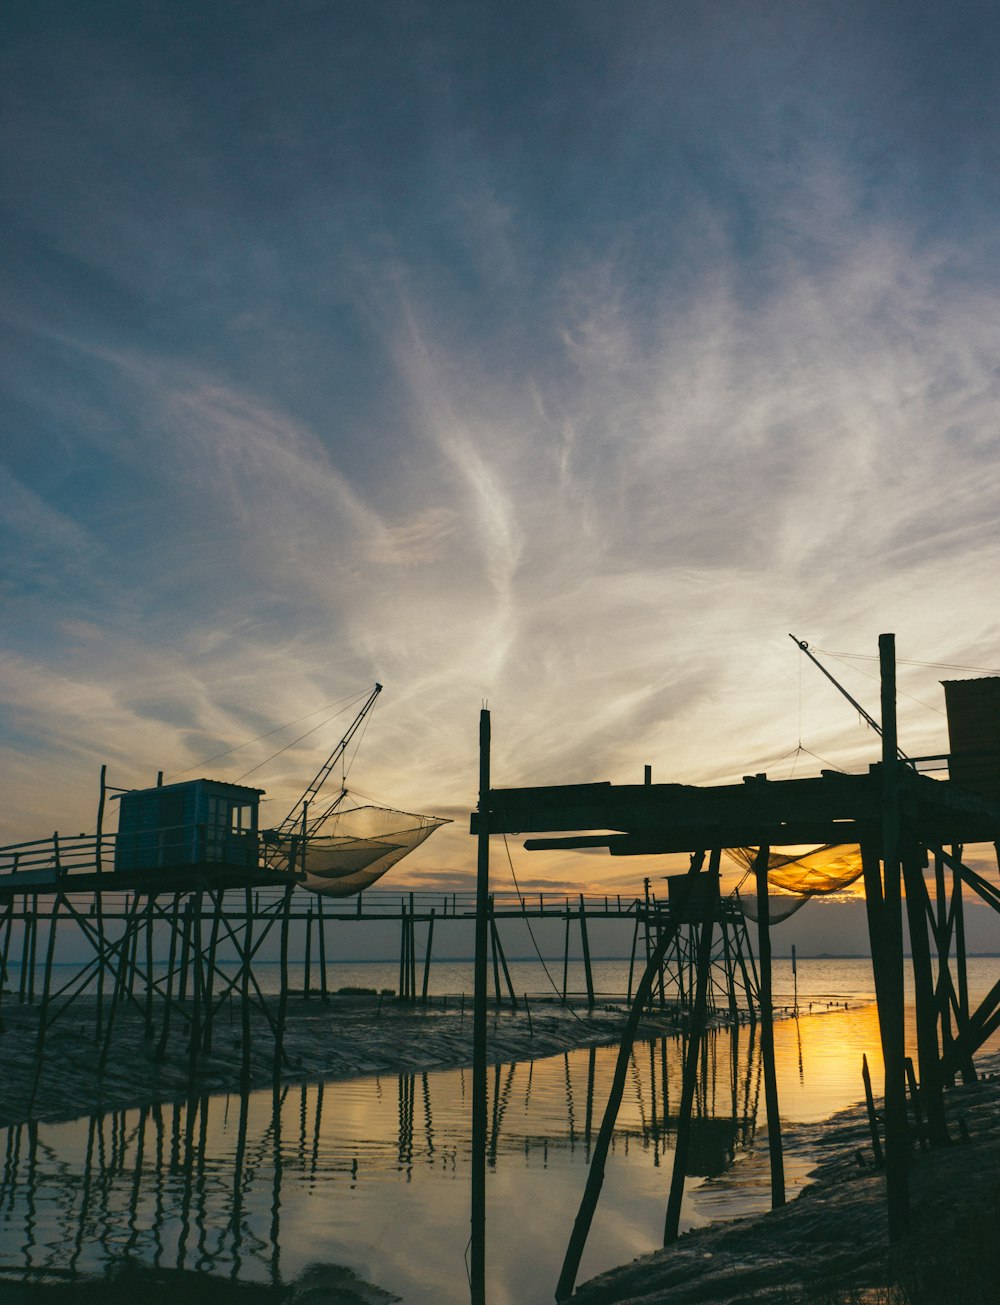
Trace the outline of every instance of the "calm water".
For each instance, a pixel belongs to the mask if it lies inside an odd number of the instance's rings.
[[[411,1302],[466,1302],[469,1166],[469,1071],[361,1079],[238,1096],[203,1097],[191,1103],[11,1129],[0,1133],[0,1282],[39,1276],[93,1275],[128,1256],[145,1267],[197,1269],[241,1281],[292,1282],[313,1262],[346,1266],[362,1279]],[[614,1068],[615,1048],[598,1048],[542,1061],[503,1065],[491,1071],[490,1171],[488,1180],[490,1297],[492,1305],[531,1305],[551,1299]],[[661,1038],[636,1045],[602,1196],[580,1279],[659,1246],[670,1175],[674,1116],[680,1096],[680,1042]],[[798,966],[800,1017],[775,1027],[781,1110],[787,1121],[815,1122],[861,1097],[861,1053],[879,1066],[878,1031],[868,961],[802,961]],[[711,1035],[704,1060],[682,1227],[768,1207],[768,1175],[758,1048],[746,1029]],[[813,1158],[793,1142],[785,1159],[791,1193],[804,1182]],[[972,995],[991,986],[998,961],[970,961]],[[514,966],[515,987],[538,992],[537,966]],[[389,965],[384,985],[375,965],[354,966],[370,986],[394,986]],[[791,999],[791,964],[778,962],[776,988]],[[598,986],[612,988],[622,968],[609,965]]]

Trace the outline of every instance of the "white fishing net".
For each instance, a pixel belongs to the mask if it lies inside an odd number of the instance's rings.
[[[368,888],[448,820],[371,805],[335,813],[323,824],[323,834],[308,837],[303,858],[300,840],[294,836],[272,836],[270,843],[276,850],[278,862],[306,874],[301,886],[326,896],[341,897],[351,896]]]

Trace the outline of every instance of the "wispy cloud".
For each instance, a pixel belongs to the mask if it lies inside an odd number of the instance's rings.
[[[467,31],[429,20],[419,59],[385,45],[354,15],[351,76],[330,77],[314,58],[316,28],[291,19],[275,33],[254,5],[246,18],[271,34],[243,64],[222,58],[209,86],[181,39],[167,67],[142,19],[126,34],[80,24],[7,60],[3,94],[12,114],[1,160],[21,178],[7,218],[18,233],[0,409],[6,437],[0,515],[7,537],[1,755],[17,776],[17,800],[0,816],[11,839],[52,825],[50,793],[82,828],[103,759],[130,783],[189,766],[381,679],[387,685],[352,773],[352,784],[395,805],[456,815],[414,859],[420,882],[460,883],[471,857],[463,814],[475,803],[477,709],[493,707],[497,783],[638,779],[646,762],[659,780],[723,781],[771,764],[803,766],[799,743],[833,764],[866,764],[874,742],[786,637],[859,652],[895,628],[902,656],[989,666],[1000,661],[992,596],[998,535],[996,240],[989,178],[924,147],[909,107],[920,91],[946,120],[959,106],[948,78],[921,89],[928,40],[858,5],[856,28],[803,10],[776,35],[770,18],[742,11],[722,34],[698,15],[644,6],[644,20],[558,6],[524,14],[533,38],[521,51],[484,39],[498,13],[486,7]],[[292,800],[334,738],[309,738],[257,774],[277,807]],[[529,882],[619,883],[640,869],[553,856],[530,863]],[[943,745],[942,717],[903,698],[903,730],[916,751]],[[934,669],[906,668],[903,689],[940,706]],[[267,757],[267,742],[223,765],[232,776]],[[342,16],[313,14],[335,50]],[[872,683],[846,665],[840,673],[872,704]],[[219,50],[229,50],[229,19],[216,18]]]

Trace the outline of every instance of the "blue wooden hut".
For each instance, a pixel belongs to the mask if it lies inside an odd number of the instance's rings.
[[[258,866],[258,801],[264,790],[203,778],[120,794],[119,825],[115,853],[115,870],[129,872],[208,865],[214,868],[253,869]]]

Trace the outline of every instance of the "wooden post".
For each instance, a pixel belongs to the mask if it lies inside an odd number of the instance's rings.
[[[502,1000],[499,971],[498,943],[494,913],[494,898],[490,893],[488,905],[492,964],[496,1005],[498,1011],[501,1006]]]
[[[323,895],[317,893],[318,933],[320,976],[320,985],[321,997],[324,1002],[329,1002],[328,990],[325,924],[323,913]]]
[[[581,938],[587,995],[588,1009],[592,1009],[595,1003],[595,998],[593,978],[589,945],[584,898],[581,893],[580,897],[579,914]]]
[[[155,899],[155,895],[151,893],[147,896],[145,931],[145,949],[146,987],[144,1007],[144,1038],[152,1040],[155,1031],[153,1020],[154,985],[153,966],[153,923]],[[96,891],[100,896],[100,888]]]
[[[909,1187],[904,1062],[904,1010],[900,846],[900,816],[896,714],[895,645],[894,634],[879,635],[882,724],[882,816],[884,982],[886,1016],[883,1046],[885,1065],[885,1135],[887,1204],[890,1243],[897,1243],[905,1236],[909,1225]]]
[[[288,985],[288,949],[291,900],[294,885],[290,883],[285,889],[282,907],[280,946],[280,988],[273,1065],[273,1074],[275,1090],[280,1079],[281,1069],[284,1056],[283,1047],[283,1039],[287,1009]],[[303,838],[303,858],[304,856],[304,836]]]
[[[48,1007],[51,988],[51,978],[56,936],[58,914],[62,900],[62,894],[60,890],[55,896],[51,913],[43,979],[43,988],[35,1051],[35,1072],[29,1105],[29,1109],[33,1106],[41,1076],[46,1032],[48,1021]]]
[[[423,1004],[427,1005],[429,978],[435,917],[435,908],[431,907],[424,962],[421,999]]]
[[[399,979],[399,996],[401,1000],[406,999],[409,970],[406,953],[409,937],[409,933],[407,925],[407,914],[405,900],[401,900],[400,968]]]
[[[785,1187],[781,1130],[774,1055],[772,977],[768,883],[769,846],[764,845],[759,848],[755,862],[755,870],[758,905],[758,941],[761,1023],[761,1041],[770,1163],[772,1209],[785,1204]]]
[[[170,919],[170,938],[163,1021],[161,1033],[154,1058],[158,1062],[165,1058],[167,1041],[169,1030],[177,945],[180,893],[174,893]]]
[[[563,1301],[572,1296],[580,1263],[603,1183],[607,1158],[624,1089],[638,1025],[651,995],[654,981],[678,927],[676,917],[672,917],[662,932],[655,949],[648,957],[645,969],[636,989],[618,1051],[609,1097],[588,1169],[584,1194],[574,1224],[555,1294],[558,1301]],[[688,890],[700,871],[705,856],[702,851],[692,856],[687,882]]]
[[[0,997],[1,999],[9,976],[8,962],[12,931],[15,898],[12,896],[6,907],[2,948],[0,952]],[[0,1033],[4,1032],[6,1027],[1,1015],[0,1018]]]
[[[213,914],[204,986],[204,1013],[202,1047],[204,1053],[210,1053],[212,1046],[214,980],[215,976],[218,941],[224,910],[224,888],[219,887],[213,894],[210,890],[210,897],[213,902]]]
[[[33,892],[32,897],[32,909],[29,958],[28,963],[27,990],[27,999],[30,1005],[34,1003],[35,978],[38,926],[38,892]]]
[[[189,1041],[189,1088],[193,1088],[197,1069],[197,1058],[200,1045],[203,998],[202,939],[202,922],[203,892],[199,875],[198,886],[194,898],[188,900],[191,911],[191,931],[192,1014]]]
[[[880,1169],[884,1166],[884,1161],[872,1089],[871,1078],[866,1055],[863,1054],[862,1072],[873,1154],[876,1167]]]
[[[485,1263],[487,1100],[487,964],[489,889],[490,746],[491,735],[489,710],[483,708],[480,714],[479,741],[479,814],[475,935],[471,1160],[471,1203],[470,1292],[471,1305],[486,1305]]]
[[[634,925],[632,943],[630,951],[630,957],[628,977],[628,984],[627,999],[630,1003],[632,996],[634,966],[638,939],[639,919],[637,913]]]
[[[963,1027],[970,1019],[964,921],[964,909],[962,881],[958,866],[961,862],[964,849],[958,845],[952,847],[953,865],[952,909],[955,921],[955,952],[960,1019]]]
[[[303,999],[308,1000],[310,995],[311,965],[312,925],[313,912],[311,903],[306,912],[306,930],[304,964]]]
[[[932,1146],[949,1145],[943,1101],[939,1049],[936,1030],[937,1021],[927,923],[929,904],[923,873],[922,859],[916,847],[908,843],[902,859],[916,1006],[917,1045],[920,1074],[920,1103],[927,1122],[927,1138]]]
[[[189,954],[191,930],[191,913],[192,903],[191,898],[186,898],[182,914],[183,918],[182,923],[180,973],[179,977],[178,996],[179,1001],[184,1002],[187,997],[187,991],[189,967]]]
[[[564,1007],[567,1002],[568,976],[569,947],[570,931],[570,912],[567,904],[564,940],[563,975],[562,988],[562,1000]]]
[[[719,895],[720,849],[714,848],[711,853],[706,888],[703,898],[704,917],[701,922],[697,948],[696,988],[682,1082],[682,1093],[675,1139],[675,1152],[663,1236],[663,1245],[674,1242],[678,1235],[698,1065],[700,1046],[706,1020],[708,989],[710,978],[713,930]]]
[[[95,902],[98,960],[96,1000],[96,1037],[99,1042],[102,1035],[104,988],[107,963],[102,890],[98,885],[95,894]],[[103,825],[106,797],[106,784],[107,764],[102,764],[100,775],[100,782],[96,824],[95,855],[97,874],[103,873]]]
[[[240,977],[241,1013],[241,1079],[244,1092],[241,1103],[245,1109],[246,1090],[249,1085],[251,1060],[250,969],[252,950],[253,897],[251,888],[246,886],[244,895],[245,919],[245,928],[243,936]]]
[[[409,898],[409,921],[410,937],[408,946],[409,966],[409,992],[411,1000],[416,1001],[416,915],[414,901],[414,895],[411,891]]]
[[[495,916],[491,916],[491,923],[493,943],[494,959],[499,958],[511,1003],[512,1010],[517,1011],[518,1005],[516,997],[501,941]]]

